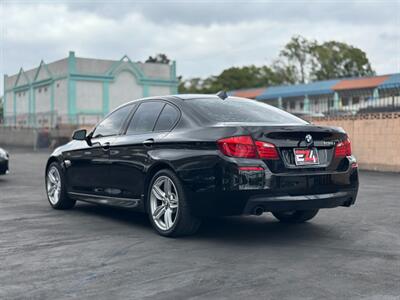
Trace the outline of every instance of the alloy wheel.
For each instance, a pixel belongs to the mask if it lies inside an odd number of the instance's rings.
[[[60,198],[61,192],[61,177],[59,172],[57,168],[53,166],[49,170],[47,176],[47,186],[46,184],[48,197],[51,204],[56,205],[58,202]]]
[[[151,216],[156,226],[165,231],[171,229],[175,223],[177,218],[178,211],[179,205],[179,199],[177,190],[175,185],[169,177],[165,176],[161,176],[154,181],[151,191],[150,202]]]

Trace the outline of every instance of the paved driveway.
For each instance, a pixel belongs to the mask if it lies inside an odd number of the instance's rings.
[[[311,223],[291,226],[278,223],[269,213],[260,217],[239,217],[207,220],[197,236],[179,239],[166,239],[155,234],[145,216],[137,213],[79,203],[75,209],[68,211],[57,211],[50,208],[44,194],[43,176],[46,153],[27,153],[15,150],[11,155],[12,174],[0,178],[0,299],[61,299],[65,298],[92,299],[313,299],[400,299],[400,175],[362,172],[360,193],[356,206],[349,208],[339,208],[322,211]]]

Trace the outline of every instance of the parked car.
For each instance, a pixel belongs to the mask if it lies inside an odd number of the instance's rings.
[[[0,175],[8,174],[9,170],[9,156],[8,152],[1,148],[0,149]]]
[[[88,134],[85,129],[75,131],[71,142],[56,149],[49,158],[46,167],[46,186],[49,203],[54,209],[68,209],[73,207],[78,200],[94,203],[132,208],[147,213],[154,228],[159,234],[166,236],[178,236],[192,234],[199,228],[202,216],[241,215],[260,215],[265,212],[270,212],[282,222],[300,223],[312,219],[320,209],[354,205],[358,190],[358,174],[356,160],[352,154],[350,142],[345,132],[339,128],[316,126],[279,109],[257,101],[218,94],[214,95],[181,95],[149,98],[133,101],[116,108]]]

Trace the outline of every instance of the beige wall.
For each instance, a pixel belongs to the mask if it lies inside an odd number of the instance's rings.
[[[326,119],[318,119],[311,121],[315,124],[341,127],[348,133],[352,143],[353,152],[358,161],[360,169],[371,170],[400,172],[400,112],[396,113],[379,113],[362,115],[355,117],[345,117]]]

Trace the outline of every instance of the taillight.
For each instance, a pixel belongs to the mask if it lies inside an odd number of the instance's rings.
[[[242,171],[264,171],[264,168],[263,167],[255,166],[243,166],[239,167],[239,170]]]
[[[351,144],[350,140],[347,137],[346,140],[340,142],[336,144],[335,151],[335,157],[341,157],[350,156],[352,155]]]
[[[249,158],[256,158],[257,156],[256,149],[253,141],[250,136],[237,136],[235,137],[231,137],[218,140],[218,145],[222,153],[228,156],[234,157]]]
[[[233,157],[250,158],[260,158],[264,159],[273,160],[280,159],[276,148],[273,144],[265,142],[259,141],[254,142],[251,136],[236,136],[222,139],[217,142],[220,149],[223,154],[229,156]]]
[[[275,160],[279,159],[279,156],[276,148],[275,145],[274,145],[270,143],[260,141],[256,141],[255,143],[257,148],[258,153],[260,157],[260,158],[265,159],[271,160]]]

